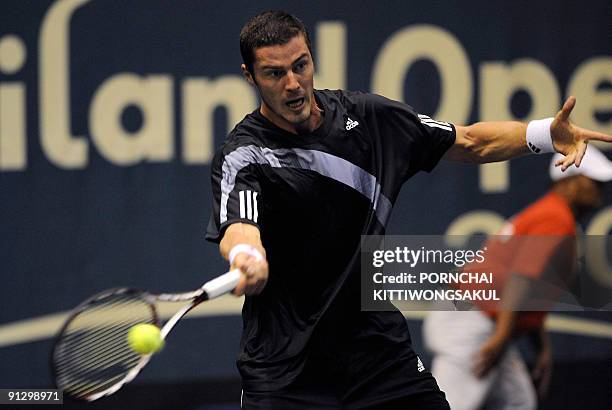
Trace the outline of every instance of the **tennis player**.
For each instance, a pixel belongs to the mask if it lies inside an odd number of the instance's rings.
[[[255,16],[247,22],[239,34],[244,77],[260,93],[261,106],[238,123],[212,161],[213,211],[206,238],[220,243],[220,251],[233,268],[239,268],[245,273],[234,293],[247,295],[243,309],[243,331],[237,363],[242,378],[243,408],[387,408],[448,409],[448,405],[431,374],[424,369],[413,349],[406,321],[400,312],[360,312],[360,235],[383,234],[394,202],[403,183],[419,171],[431,172],[441,158],[471,163],[498,161],[533,152],[558,151],[566,155],[560,163],[563,170],[581,161],[588,138],[612,141],[612,137],[578,128],[567,120],[576,100],[570,98],[555,118],[528,124],[516,122],[480,123],[465,127],[429,118],[406,105],[380,96],[357,92],[314,90],[312,49],[307,30],[298,18],[277,10]]]
[[[497,235],[488,240],[486,261],[474,270],[494,273],[494,287],[502,297],[502,302],[474,302],[479,309],[459,312],[441,311],[431,312],[424,322],[424,343],[434,354],[432,372],[446,395],[453,410],[475,410],[483,408],[530,410],[537,408],[537,402],[546,396],[552,372],[551,345],[544,328],[544,321],[548,310],[554,303],[557,290],[570,283],[576,262],[576,218],[585,212],[601,206],[604,184],[612,179],[612,163],[595,146],[588,146],[582,166],[562,172],[554,164],[562,155],[555,155],[550,165],[550,174],[553,184],[549,192],[512,218]],[[521,336],[531,340],[536,352],[535,363],[531,373],[513,342]],[[538,291],[537,296],[541,302],[527,305],[537,289],[548,282],[547,291]],[[531,305],[535,311],[526,310]],[[473,268],[466,266],[466,272]]]

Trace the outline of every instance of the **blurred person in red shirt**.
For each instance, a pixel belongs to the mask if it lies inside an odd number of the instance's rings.
[[[556,154],[551,161],[550,174],[553,184],[549,192],[515,216],[494,236],[487,240],[485,262],[465,267],[464,272],[493,272],[493,283],[486,285],[475,283],[457,285],[463,289],[480,289],[486,286],[493,287],[502,301],[475,301],[472,310],[458,312],[450,310],[431,312],[424,322],[424,342],[434,355],[432,371],[453,410],[500,409],[536,409],[538,399],[545,396],[550,382],[552,359],[550,342],[544,328],[547,311],[553,307],[556,296],[567,286],[576,264],[576,219],[586,211],[602,205],[604,183],[612,180],[612,163],[595,147],[589,146],[585,155],[585,160],[579,168],[572,167],[563,172],[553,164],[560,158]],[[522,336],[529,336],[537,352],[535,363],[530,375],[525,363],[512,341]]]

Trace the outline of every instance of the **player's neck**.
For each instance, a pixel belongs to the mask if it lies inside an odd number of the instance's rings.
[[[321,126],[323,119],[323,115],[324,113],[317,103],[316,99],[313,94],[311,101],[311,105],[310,116],[304,122],[297,124],[292,123],[286,120],[277,114],[264,103],[261,106],[259,111],[268,120],[278,127],[292,134],[307,134],[311,133]]]
[[[321,126],[323,119],[323,110],[321,110],[316,101],[316,99],[313,94],[311,106],[311,112],[308,120],[301,124],[295,125],[295,130],[297,134],[306,134],[311,133]]]

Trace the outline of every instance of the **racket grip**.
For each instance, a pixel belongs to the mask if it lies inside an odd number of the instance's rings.
[[[235,288],[241,276],[241,272],[239,269],[235,269],[205,283],[202,288],[207,294],[209,299],[215,298],[231,291]]]

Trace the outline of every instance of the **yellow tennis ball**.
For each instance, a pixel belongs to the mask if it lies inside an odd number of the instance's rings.
[[[130,348],[140,354],[146,354],[155,353],[159,351],[163,348],[165,343],[161,336],[160,329],[155,325],[147,323],[141,323],[130,328],[127,338]]]

